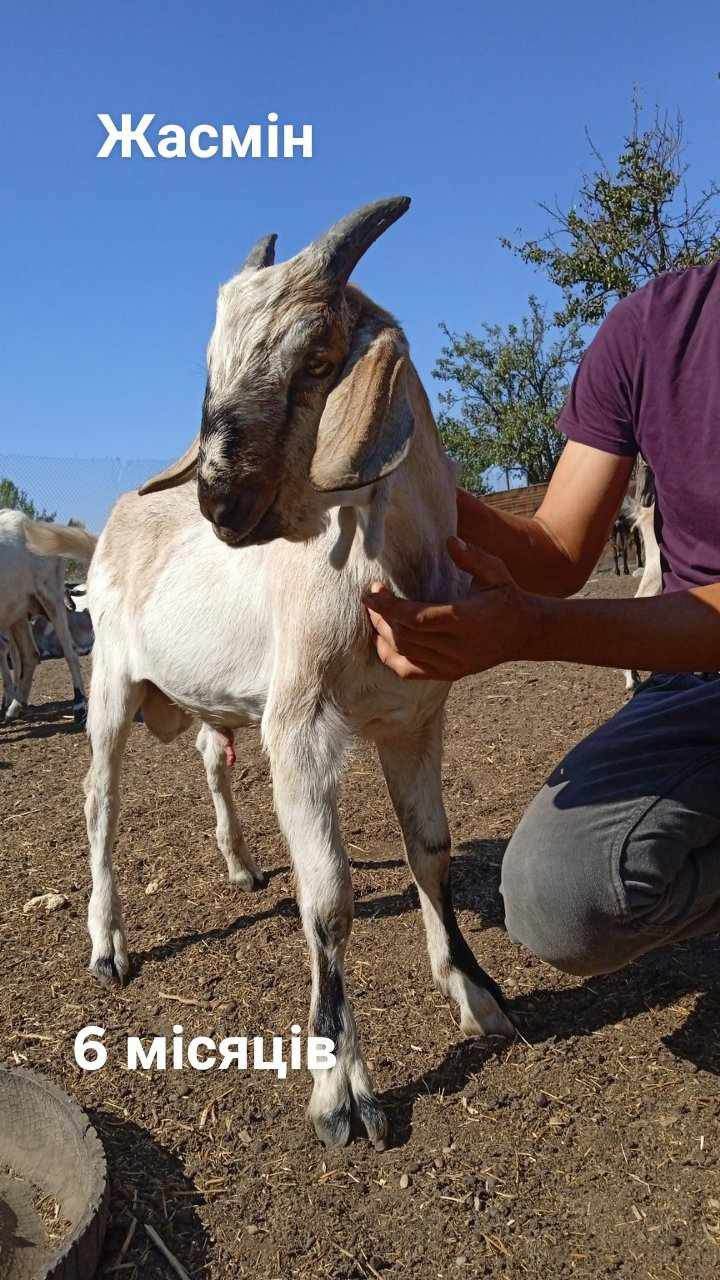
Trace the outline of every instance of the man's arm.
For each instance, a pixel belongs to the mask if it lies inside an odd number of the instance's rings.
[[[526,590],[550,596],[566,596],[574,593],[584,584],[594,568],[610,533],[616,513],[626,489],[633,463],[633,458],[608,453],[581,443],[569,442],[564,449],[541,506],[533,517],[519,517],[505,513],[462,490],[458,490],[458,534],[461,539],[488,551],[504,561],[516,583]]]
[[[469,597],[453,604],[433,605],[398,599],[379,583],[364,599],[376,632],[375,640],[379,658],[402,678],[454,680],[511,660],[559,660],[610,667],[675,671],[720,670],[720,583],[649,599],[627,600],[555,599],[522,589],[499,558],[453,539],[448,546],[457,564],[474,577]]]
[[[613,600],[580,599],[560,601],[539,597],[534,602],[536,621],[528,636],[527,657],[534,660],[557,659],[609,667],[675,672],[720,670],[720,583],[647,599]]]

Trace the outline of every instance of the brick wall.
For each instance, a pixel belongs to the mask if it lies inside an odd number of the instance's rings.
[[[495,492],[484,496],[484,501],[511,514],[530,516],[539,508],[547,490],[548,482],[525,487]]]

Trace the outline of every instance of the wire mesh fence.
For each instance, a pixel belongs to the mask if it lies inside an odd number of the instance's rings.
[[[0,453],[0,505],[17,505],[8,501],[14,487],[34,508],[39,516],[67,523],[70,519],[79,520],[89,529],[98,533],[106,521],[114,502],[123,492],[137,488],[154,473],[164,468],[171,459],[150,459],[41,457]]]
[[[91,531],[100,532],[116,500],[124,492],[137,488],[152,475],[166,467],[171,459],[76,458],[46,457],[0,453],[0,506],[9,505],[6,496],[10,488],[2,483],[7,480],[33,505],[39,517],[52,517],[61,522],[78,519]],[[519,514],[533,514],[547,486],[536,485],[492,494],[488,498],[492,504]],[[608,542],[596,570],[609,572],[613,567],[613,551]]]

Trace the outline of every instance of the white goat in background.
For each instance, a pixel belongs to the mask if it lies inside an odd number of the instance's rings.
[[[121,498],[101,536],[88,578],[89,605],[96,631],[88,724],[93,756],[85,790],[93,885],[89,911],[93,972],[102,980],[127,978],[130,960],[112,864],[121,759],[133,717],[141,707],[147,728],[168,742],[198,716],[203,723],[197,740],[217,810],[218,841],[234,881],[249,886],[260,878],[235,814],[227,770],[234,729],[259,719],[271,763],[276,810],[291,852],[313,972],[309,1034],[333,1039],[338,1064],[315,1075],[310,1111],[317,1133],[328,1145],[347,1142],[354,1113],[376,1146],[384,1146],[387,1124],[364,1063],[344,982],[344,958],[353,919],[352,878],[338,823],[336,793],[345,752],[354,734],[375,742],[419,892],[433,976],[441,991],[457,1000],[465,1034],[513,1034],[497,985],[482,971],[456,924],[450,885],[450,837],[441,794],[442,723],[447,683],[400,681],[377,660],[361,598],[373,579],[383,578],[398,594],[431,601],[462,597],[470,584],[447,554],[446,540],[456,529],[455,473],[443,450],[428,402],[397,321],[346,281],[362,254],[410,205],[401,197],[362,208],[288,262],[274,265],[274,235],[259,242],[236,277],[220,290],[200,435],[180,461],[140,491]]]
[[[635,511],[633,526],[641,538],[644,550],[644,568],[635,598],[654,597],[662,592],[662,571],[660,551],[655,530],[655,516],[654,483],[652,473],[648,470],[645,481],[645,502],[634,501]],[[626,692],[634,692],[642,682],[639,670],[624,670]],[[653,498],[649,504],[647,498]]]
[[[6,717],[9,721],[18,718],[27,706],[34,672],[39,660],[28,620],[31,615],[43,614],[53,626],[73,679],[73,712],[76,722],[85,723],[86,701],[80,665],[70,632],[64,596],[64,565],[60,555],[71,555],[89,561],[97,540],[80,528],[69,528],[31,519],[17,510],[0,510],[0,631],[11,645],[10,657],[13,664],[12,691]],[[7,660],[6,656],[2,672],[7,695],[9,690]],[[27,539],[32,533],[33,544],[30,548]]]

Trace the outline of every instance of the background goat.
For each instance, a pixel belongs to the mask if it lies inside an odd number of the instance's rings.
[[[620,576],[620,563],[622,559],[623,573],[627,576],[630,572],[628,554],[631,544],[635,549],[638,569],[644,566],[643,542],[636,521],[638,510],[638,503],[630,495],[626,495],[622,502],[620,509],[613,525],[611,536],[611,542],[613,550],[615,573]]]
[[[662,593],[662,571],[660,551],[655,530],[655,504],[656,500],[654,474],[641,456],[638,461],[634,496],[626,495],[621,508],[621,513],[627,509],[631,519],[634,536],[642,543],[644,568],[635,598],[650,597]],[[642,679],[638,670],[624,670],[626,691],[630,692],[638,688]]]
[[[0,678],[2,678],[3,692],[0,704],[0,720],[4,719],[7,709],[17,701],[18,692],[16,686],[16,676],[20,669],[20,658],[17,648],[11,635],[7,637],[0,635]]]
[[[33,675],[39,659],[30,631],[29,617],[42,614],[53,626],[62,652],[69,666],[73,682],[73,714],[77,723],[84,723],[87,707],[79,660],[72,641],[64,598],[64,565],[60,555],[71,555],[83,560],[90,560],[96,540],[84,531],[32,520],[21,512],[0,509],[0,630],[13,645],[10,656],[13,663],[13,689],[6,718],[12,720],[20,716],[28,703]],[[33,547],[27,546],[26,539],[32,533]]]
[[[458,1002],[463,1032],[512,1034],[497,985],[482,971],[461,933],[453,909],[450,881],[450,837],[441,794],[442,718],[449,685],[438,682],[401,682],[377,660],[361,598],[372,579],[383,578],[397,593],[431,601],[462,597],[470,584],[447,554],[446,540],[456,529],[455,471],[443,450],[428,402],[397,321],[346,281],[362,254],[410,205],[399,197],[359,209],[290,261],[274,265],[274,235],[256,244],[239,274],[220,290],[200,435],[180,461],[136,494],[122,497],[101,536],[88,576],[89,605],[96,632],[88,723],[93,755],[85,789],[93,885],[89,911],[93,972],[102,980],[127,978],[130,962],[112,863],[122,753],[133,717],[141,707],[147,728],[168,742],[198,716],[203,723],[196,743],[203,757],[218,817],[217,838],[233,879],[248,885],[260,879],[235,813],[228,775],[234,729],[259,719],[272,770],[275,805],[292,857],[313,973],[309,1033],[333,1039],[338,1065],[316,1073],[310,1111],[317,1133],[328,1145],[347,1142],[353,1112],[378,1148],[385,1143],[387,1121],[371,1087],[344,981],[344,960],[354,912],[350,870],[338,823],[336,791],[346,750],[354,734],[375,742],[420,897],[432,970],[438,988]]]
[[[643,542],[645,557],[645,568],[635,598],[652,597],[662,592],[662,572],[660,551],[655,531],[655,502],[650,506],[637,505],[634,524]],[[641,676],[637,670],[624,670],[626,691],[634,691],[641,682]]]
[[[87,608],[78,609],[74,603],[71,609],[67,606],[68,592],[65,593],[67,621],[75,652],[84,657],[91,652],[94,635],[90,614]],[[31,618],[31,626],[34,642],[41,660],[63,657],[63,650],[54,627],[42,614]]]

